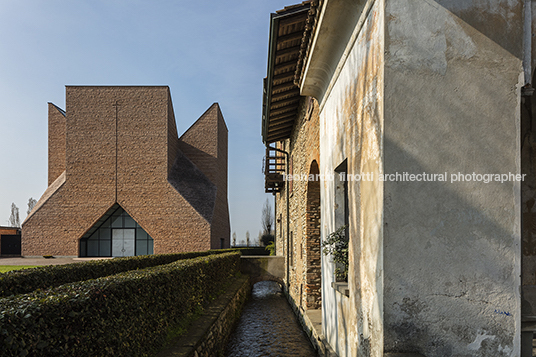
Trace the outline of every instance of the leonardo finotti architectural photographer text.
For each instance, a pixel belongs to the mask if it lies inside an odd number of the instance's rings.
[[[369,182],[373,181],[402,182],[448,182],[452,183],[459,182],[480,182],[485,183],[498,182],[502,183],[509,182],[515,182],[524,181],[526,174],[504,173],[500,174],[492,173],[481,174],[476,172],[466,174],[458,172],[449,174],[446,172],[440,174],[423,172],[418,174],[406,172],[399,173],[399,172],[387,174],[376,174],[372,172],[368,172],[359,174],[348,174],[343,172],[334,174],[283,174],[283,180],[288,181],[333,181],[337,175],[338,181],[348,181],[353,182],[364,181]]]

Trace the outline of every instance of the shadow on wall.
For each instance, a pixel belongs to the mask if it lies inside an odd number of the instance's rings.
[[[500,92],[506,86],[480,77],[483,68],[467,68],[463,71],[459,65],[450,67],[439,86],[433,75],[407,75],[386,67],[386,78],[390,78],[390,94],[402,90],[403,95],[389,97],[391,111],[386,110],[386,117],[392,116],[393,121],[385,131],[384,142],[386,175],[397,172],[445,174],[448,181],[408,182],[384,182],[384,252],[385,290],[384,294],[385,350],[395,352],[414,351],[435,355],[452,355],[472,350],[479,355],[507,356],[513,350],[520,305],[518,269],[520,265],[519,202],[520,183],[460,181],[460,174],[487,174],[518,173],[518,128],[511,111],[517,101],[515,90]],[[516,77],[512,72],[494,79],[499,82]],[[454,91],[461,84],[468,84],[461,92]],[[410,123],[397,118],[412,118]]]
[[[443,182],[385,182],[384,212],[384,300],[385,352],[418,352],[436,355],[450,355],[473,349],[485,355],[495,355],[501,349],[513,348],[513,337],[516,331],[515,320],[519,312],[520,296],[514,294],[515,285],[520,283],[516,276],[518,237],[511,231],[506,231],[505,226],[515,227],[516,207],[510,207],[509,212],[497,207],[484,207],[485,202],[471,201],[456,190],[460,185],[465,186],[464,191],[481,191],[476,183],[457,183]],[[406,156],[404,170],[411,173],[432,172]],[[402,155],[406,154],[395,144],[386,138],[385,146],[387,153],[397,149]],[[504,222],[499,222],[492,211],[502,210],[505,214]],[[512,184],[499,184],[489,187],[493,190],[501,190],[500,185],[513,192]]]
[[[475,1],[457,0],[435,0],[436,3],[452,12],[462,20],[517,58],[521,58],[522,54],[522,42],[523,20],[521,16],[523,13],[523,1],[512,2],[513,4],[511,13],[505,13],[509,4],[505,6],[504,1],[500,0]]]
[[[213,216],[216,197],[216,186],[179,150],[174,163],[169,174],[168,181],[188,202],[191,206],[209,222],[211,222]]]

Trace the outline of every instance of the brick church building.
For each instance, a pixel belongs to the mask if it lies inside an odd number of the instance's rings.
[[[214,104],[179,138],[177,132],[170,92],[168,86],[66,86],[66,110],[49,103],[49,136],[48,187],[22,226],[22,255],[27,256],[127,256],[227,248],[230,246],[230,228],[227,195],[227,158],[228,130],[218,104]]]

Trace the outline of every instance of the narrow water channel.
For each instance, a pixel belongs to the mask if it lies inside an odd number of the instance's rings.
[[[230,338],[226,351],[226,357],[254,357],[263,356],[306,357],[316,357],[317,355],[297,320],[278,283],[269,281],[263,281],[254,285],[251,298],[246,304],[237,326]]]

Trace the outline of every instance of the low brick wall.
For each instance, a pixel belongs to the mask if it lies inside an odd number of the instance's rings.
[[[251,292],[249,277],[243,277],[234,282],[225,293],[215,300],[210,306],[206,308],[205,313],[188,328],[188,332],[184,335],[170,348],[159,353],[157,357],[211,357],[220,355],[224,350],[234,325],[241,315],[242,309]]]

